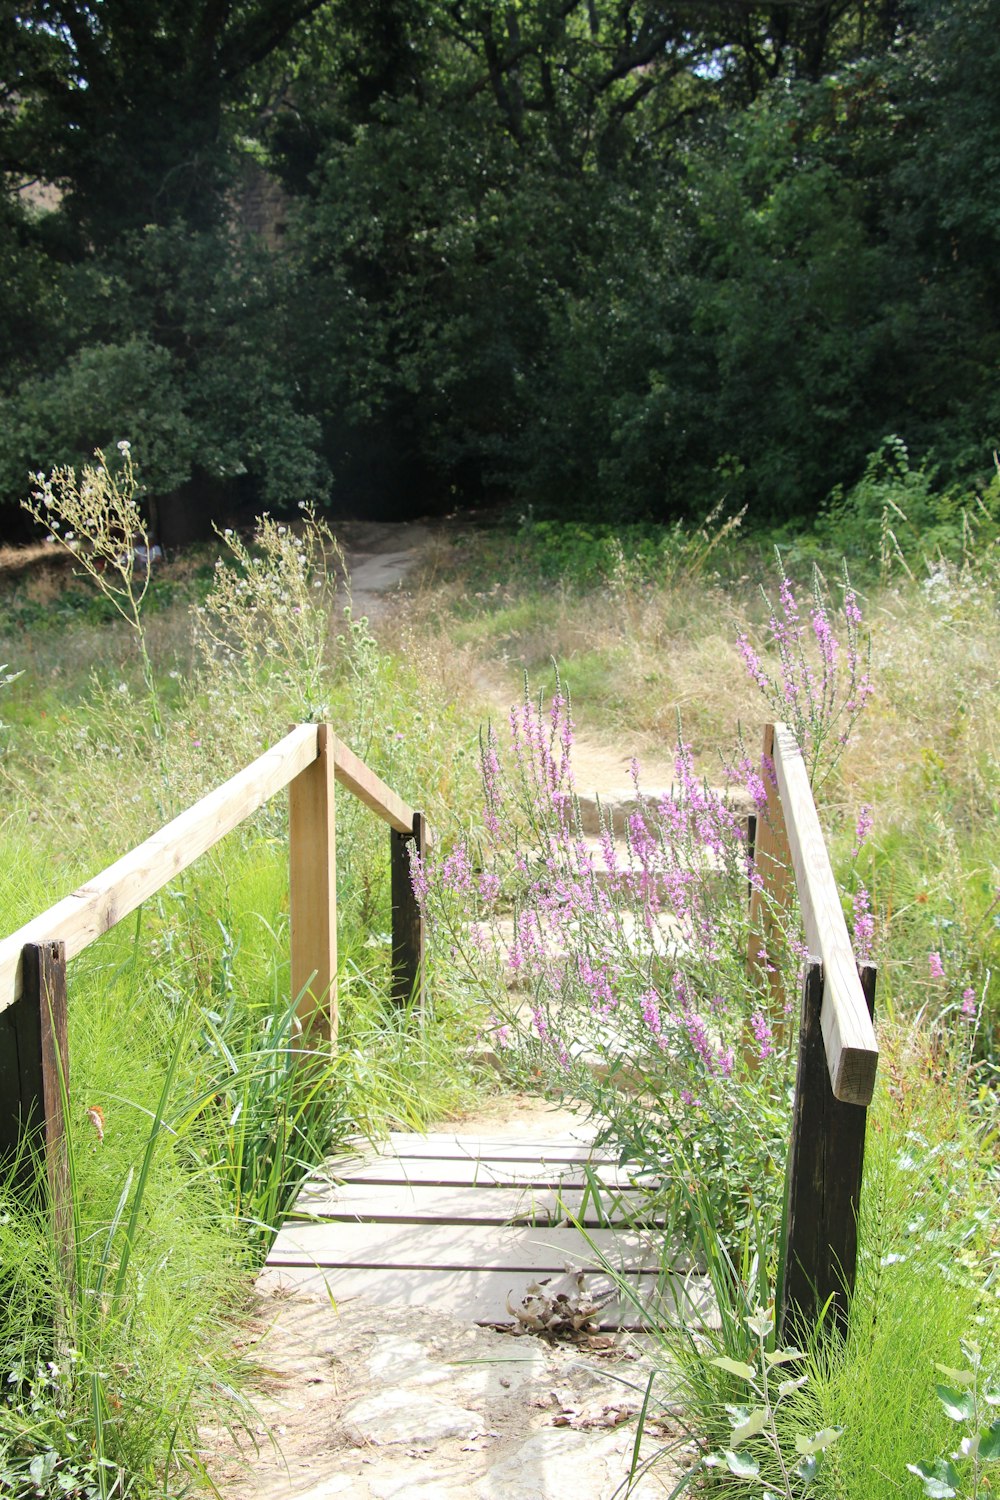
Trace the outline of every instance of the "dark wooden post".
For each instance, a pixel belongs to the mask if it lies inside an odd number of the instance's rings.
[[[21,1191],[30,1196],[37,1191],[39,1170],[45,1165],[55,1237],[64,1256],[68,1255],[71,1230],[71,1213],[63,1099],[68,1090],[68,1060],[65,944],[61,942],[26,943],[22,953],[22,996],[0,1016],[0,1156],[17,1161],[16,1183]]]
[[[786,1199],[787,1232],[778,1337],[783,1341],[796,1338],[796,1324],[811,1328],[830,1297],[833,1325],[846,1334],[849,1300],[855,1285],[857,1254],[857,1218],[860,1201],[867,1111],[866,1106],[841,1102],[833,1095],[820,1019],[823,996],[823,971],[820,962],[810,958],[805,973]],[[866,964],[858,970],[870,1015],[874,1014],[876,966]]]
[[[391,954],[392,975],[391,984],[391,998],[396,1004],[406,1005],[414,998],[423,1003],[424,930],[422,913],[413,890],[410,869],[410,847],[422,858],[425,853],[425,823],[422,813],[414,812],[412,833],[404,833],[390,829],[391,848],[390,854],[392,921]]]

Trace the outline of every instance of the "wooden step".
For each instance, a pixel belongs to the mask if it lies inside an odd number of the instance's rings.
[[[423,1307],[463,1317],[480,1324],[519,1327],[514,1309],[524,1304],[537,1280],[534,1270],[467,1270],[353,1267],[337,1268],[297,1265],[273,1265],[269,1263],[257,1281],[260,1292],[301,1291],[329,1298],[335,1304],[357,1299],[383,1306]],[[600,1311],[599,1326],[605,1330],[625,1329],[640,1330],[667,1318],[712,1326],[718,1325],[709,1287],[703,1278],[663,1277],[643,1273],[625,1277],[631,1294],[614,1296]],[[596,1275],[588,1286],[596,1295],[612,1289],[613,1283]]]
[[[607,1265],[634,1272],[659,1273],[665,1249],[661,1233],[593,1228],[583,1234],[578,1228],[487,1226],[464,1223],[440,1225],[426,1223],[396,1226],[389,1237],[380,1223],[288,1222],[279,1232],[268,1257],[268,1265],[328,1267],[391,1267],[417,1269],[484,1270],[531,1270],[540,1275],[561,1273],[572,1267],[588,1271],[603,1271]]]
[[[558,1188],[521,1188],[349,1182],[339,1186],[322,1183],[307,1184],[300,1194],[293,1211],[295,1217],[376,1221],[389,1224],[421,1222],[491,1224],[559,1224],[571,1221],[600,1228],[615,1222],[643,1222],[645,1196],[635,1190]]]

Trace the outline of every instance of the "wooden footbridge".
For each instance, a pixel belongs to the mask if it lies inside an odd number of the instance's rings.
[[[672,1313],[708,1309],[705,1281],[664,1270],[663,1231],[641,1185],[615,1164],[612,1154],[594,1145],[595,1128],[580,1122],[558,1132],[542,1130],[529,1137],[499,1127],[488,1135],[448,1132],[394,1133],[377,1149],[333,1160],[306,1182],[293,1214],[274,1242],[260,1284],[265,1288],[306,1288],[341,1301],[359,1296],[381,1304],[417,1304],[483,1323],[562,1335],[600,1327],[639,1327],[668,1301]]]
[[[527,1142],[443,1134],[391,1137],[387,1145],[336,1161],[309,1179],[269,1258],[265,1278],[272,1283],[325,1286],[335,1298],[360,1296],[449,1307],[481,1322],[520,1321],[526,1328],[591,1312],[604,1323],[637,1318],[644,1301],[701,1295],[675,1277],[663,1277],[662,1228],[644,1210],[644,1191],[593,1145],[593,1133],[576,1129]],[[393,914],[392,991],[406,1001],[423,982],[423,931],[409,878],[409,846],[423,848],[424,822],[324,725],[300,725],[265,754],[85,885],[0,943],[0,1155],[20,1153],[22,1175],[45,1169],[58,1240],[70,1235],[63,1103],[71,1080],[66,1028],[66,963],[148,899],[276,793],[289,789],[291,983],[304,1033],[336,1041],[337,1001],[335,785],[340,784],[389,824]],[[780,905],[797,889],[808,948],[788,1181],[788,1237],[784,1311],[810,1315],[830,1297],[842,1319],[854,1274],[866,1108],[878,1058],[871,1018],[874,970],[859,977],[801,756],[787,727],[774,724],[767,729],[764,749],[775,767],[766,810],[755,831],[759,880]],[[631,1292],[615,1305],[605,1300],[600,1279],[610,1267],[623,1275]],[[767,913],[756,895],[754,962],[770,941]],[[21,1149],[26,1132],[43,1123],[45,1148],[41,1162]]]

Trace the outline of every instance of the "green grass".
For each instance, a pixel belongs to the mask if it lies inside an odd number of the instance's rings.
[[[57,1253],[45,1215],[0,1188],[0,1490],[17,1500],[69,1493],[117,1499],[177,1495],[200,1473],[197,1426],[209,1412],[231,1423],[248,1417],[240,1392],[250,1375],[233,1353],[251,1282],[304,1172],[345,1135],[421,1124],[475,1096],[479,1083],[464,1062],[472,1027],[459,1006],[401,1012],[388,1002],[388,832],[373,814],[341,796],[337,823],[341,1045],[305,1060],[289,991],[287,799],[277,798],[69,966],[69,1121],[72,1149],[75,1264],[71,1275]],[[282,568],[298,566],[287,535],[271,529],[272,583],[259,608],[227,617],[227,652],[197,646],[181,588],[171,591],[134,631],[62,599],[35,621],[16,599],[0,612],[11,669],[25,674],[5,689],[2,757],[7,792],[0,832],[0,915],[9,932],[107,865],[279,738],[318,693],[336,728],[393,785],[435,814],[468,780],[454,741],[474,742],[475,728],[405,665],[386,658],[364,630],[346,624],[330,590],[311,593],[301,612],[280,614]],[[270,607],[283,646],[262,651],[238,630],[259,627]],[[66,1334],[75,1354],[61,1357]]]
[[[286,816],[280,799],[259,815],[70,968],[70,1090],[81,1267],[75,1292],[64,1283],[44,1219],[2,1196],[0,1353],[15,1378],[0,1405],[0,1474],[13,1496],[36,1496],[26,1466],[42,1463],[46,1500],[76,1473],[108,1492],[114,1472],[139,1500],[178,1493],[197,1464],[196,1422],[218,1402],[239,1418],[242,1378],[231,1350],[250,1276],[303,1168],[335,1138],[397,1124],[417,1128],[475,1095],[466,986],[442,972],[428,1014],[400,1013],[387,1003],[387,831],[364,807],[338,800],[341,1037],[337,1056],[314,1074],[294,1063],[289,1033]],[[447,838],[473,815],[478,717],[468,689],[478,669],[502,679],[518,697],[523,664],[545,679],[554,658],[573,695],[576,723],[599,739],[629,734],[628,748],[670,755],[679,706],[701,767],[712,780],[738,718],[754,745],[763,713],[732,643],[739,627],[764,628],[762,542],[708,544],[670,532],[614,536],[548,526],[464,541],[461,561],[419,588],[377,645],[320,593],[308,631],[282,619],[279,651],[206,652],[194,642],[181,583],[143,623],[163,730],[152,728],[149,693],[133,635],[71,599],[0,604],[0,659],[26,675],[3,689],[0,910],[9,931],[114,859],[255,755],[319,700],[337,730]],[[879,1011],[902,1042],[886,1050],[869,1151],[861,1270],[851,1338],[842,1355],[813,1358],[806,1416],[846,1426],[816,1495],[861,1500],[918,1490],[904,1466],[950,1438],[933,1394],[934,1362],[958,1363],[957,1342],[980,1318],[995,1348],[997,1307],[976,1288],[1000,1282],[995,1225],[997,1138],[992,1121],[997,1015],[1000,760],[995,570],[988,561],[928,591],[920,573],[870,580],[864,610],[872,629],[877,696],[850,751],[825,789],[823,813],[845,894],[863,878],[879,911]],[[51,1375],[52,1331],[69,1299],[84,1334],[78,1360]],[[688,1413],[708,1441],[727,1431],[716,1387],[692,1385]],[[875,831],[855,866],[853,824],[861,801],[875,805]],[[978,1032],[957,1020],[964,988],[986,996]],[[836,560],[817,537],[803,550],[836,576]],[[273,535],[269,556],[280,571],[288,540]],[[946,979],[931,978],[928,953],[940,953]],[[104,1110],[103,1143],[86,1111]]]

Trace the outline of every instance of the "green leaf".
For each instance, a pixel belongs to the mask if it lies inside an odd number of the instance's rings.
[[[759,1463],[751,1457],[727,1449],[723,1455],[731,1472],[737,1477],[744,1478],[756,1478],[759,1474]]]
[[[987,1429],[979,1434],[979,1456],[981,1460],[992,1462],[1000,1459],[1000,1418]]]
[[[750,1365],[723,1356],[710,1359],[710,1364],[742,1379],[753,1380],[757,1372]]]
[[[766,1353],[765,1359],[769,1367],[782,1365],[805,1358],[804,1352],[795,1348],[790,1348],[782,1350]]]
[[[843,1426],[825,1428],[815,1433],[811,1439],[800,1435],[795,1436],[795,1450],[799,1455],[807,1456],[822,1452],[843,1434]]]
[[[968,1421],[974,1419],[975,1409],[974,1395],[970,1389],[960,1389],[939,1384],[935,1386],[936,1393],[947,1415],[954,1421]]]
[[[961,1482],[958,1473],[948,1459],[941,1459],[931,1462],[922,1461],[916,1464],[907,1464],[907,1470],[922,1480],[925,1495],[930,1500],[951,1500],[958,1494],[956,1486]]]
[[[793,1470],[793,1474],[803,1485],[810,1485],[815,1479],[819,1469],[820,1455],[809,1455],[803,1457]]]
[[[745,1320],[748,1329],[762,1339],[766,1338],[773,1330],[775,1325],[773,1315],[768,1309],[758,1308],[754,1314]]]
[[[744,1421],[735,1427],[732,1436],[733,1447],[735,1448],[745,1441],[761,1432],[766,1425],[768,1416],[766,1408],[760,1407],[749,1413]]]
[[[778,1387],[778,1398],[780,1399],[803,1387],[808,1382],[808,1376],[803,1375],[799,1377],[782,1381]]]
[[[975,1379],[974,1372],[967,1370],[957,1370],[940,1363],[935,1363],[935,1369],[946,1376],[951,1385],[958,1387],[972,1385]]]

